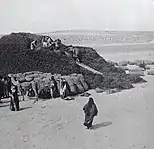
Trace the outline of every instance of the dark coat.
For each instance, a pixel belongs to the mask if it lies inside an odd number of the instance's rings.
[[[97,116],[98,112],[97,108],[94,102],[92,100],[92,103],[89,99],[89,102],[85,105],[83,109],[85,114],[85,120],[84,125],[88,127],[91,127],[94,117]]]
[[[19,111],[20,107],[19,109],[19,101],[18,94],[18,90],[17,86],[14,86],[12,87],[14,91],[11,91],[11,95],[10,108],[12,111]]]

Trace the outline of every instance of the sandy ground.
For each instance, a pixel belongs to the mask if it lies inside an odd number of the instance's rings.
[[[136,84],[135,88],[110,95],[105,93],[100,93],[98,94],[94,91],[89,91],[94,98],[99,110],[98,116],[94,119],[94,125],[92,130],[88,130],[83,126],[84,116],[82,108],[89,98],[85,97],[77,97],[72,101],[66,101],[59,99],[52,99],[44,101],[40,101],[36,104],[32,104],[33,100],[28,100],[20,102],[21,111],[17,112],[10,112],[8,104],[8,100],[2,100],[6,102],[0,105],[0,149],[146,149],[154,149],[154,144],[153,140],[154,136],[154,115],[153,117],[154,109],[154,93],[153,89],[154,85],[154,76],[147,76],[143,77],[149,82],[141,84]],[[154,56],[150,55],[145,50],[144,53],[133,52],[124,58],[125,52],[117,54],[106,53],[102,53],[105,58],[116,61],[120,59],[138,59],[142,57],[145,59],[154,59]]]

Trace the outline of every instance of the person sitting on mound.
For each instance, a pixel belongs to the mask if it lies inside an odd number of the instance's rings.
[[[78,48],[71,46],[70,45],[69,49],[70,47],[69,52],[72,52],[72,56],[76,62],[81,62],[79,63],[83,62],[81,60],[81,54]]]
[[[32,50],[33,50],[37,48],[37,40],[35,40],[31,43],[30,48]]]

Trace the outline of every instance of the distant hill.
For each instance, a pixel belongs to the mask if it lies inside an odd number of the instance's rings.
[[[40,35],[46,35],[50,36],[54,39],[58,39],[57,38],[61,39],[64,44],[71,45],[69,44],[78,45],[93,45],[114,44],[121,43],[125,44],[130,43],[144,43],[151,42],[154,38],[154,32],[144,31],[143,32],[139,31],[98,31],[80,30],[67,30],[65,31],[58,31],[47,33],[43,33]]]

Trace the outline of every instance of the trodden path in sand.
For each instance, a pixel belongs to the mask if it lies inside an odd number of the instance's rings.
[[[147,83],[135,85],[136,87],[130,90],[127,90],[117,93],[111,95],[104,93],[97,94],[95,91],[91,91],[91,93],[94,98],[99,110],[98,117],[95,118],[94,123],[94,130],[87,130],[83,125],[84,115],[82,109],[84,105],[88,99],[87,97],[78,97],[73,101],[64,101],[60,99],[41,101],[33,105],[32,102],[34,101],[25,101],[20,103],[21,108],[26,108],[18,112],[11,112],[8,106],[4,107],[0,107],[0,149],[70,149],[146,149],[154,149],[154,144],[153,140],[154,136],[154,115],[153,117],[154,109],[154,90],[153,92],[154,76],[147,76],[144,78],[148,81]],[[6,103],[2,105],[8,105]]]

